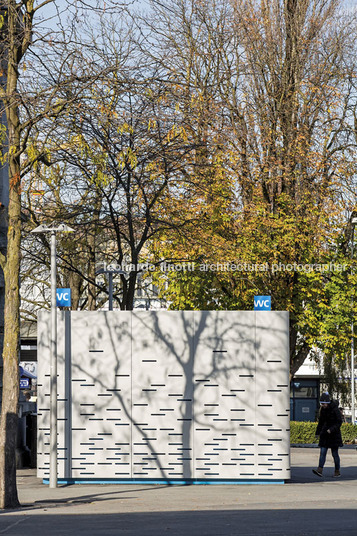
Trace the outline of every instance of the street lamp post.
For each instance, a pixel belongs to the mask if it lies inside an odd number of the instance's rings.
[[[351,421],[353,425],[355,421],[355,369],[354,348],[354,331],[353,308],[354,302],[352,293],[352,311],[351,334]],[[352,275],[353,273],[353,268],[354,246],[354,230],[357,223],[357,217],[353,217],[351,221],[352,228],[351,245]]]
[[[74,232],[74,230],[65,224],[55,224],[45,225],[43,224],[33,230],[32,233],[40,234],[49,232],[51,235],[51,239],[50,243],[51,247],[51,324],[50,359],[50,484],[50,488],[57,488],[57,317],[56,294],[56,232]]]
[[[109,265],[105,268],[101,268],[96,271],[96,275],[103,274],[108,274],[109,284],[109,310],[112,311],[113,309],[113,274],[123,274],[125,275],[126,273],[115,265]]]

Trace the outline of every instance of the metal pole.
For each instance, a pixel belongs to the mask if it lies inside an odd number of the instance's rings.
[[[351,335],[351,423],[354,424],[355,420],[355,374],[354,369],[355,371],[354,354],[354,332],[353,309],[354,304],[353,295],[353,287],[352,290],[352,312]],[[353,267],[354,245],[354,225],[352,221],[352,236],[351,257],[352,261],[351,272],[353,275]]]
[[[56,232],[51,230],[51,350],[50,373],[50,379],[51,383],[50,390],[50,488],[57,488],[57,321],[56,298]]]
[[[32,233],[42,233],[51,232],[51,237],[50,241],[51,249],[51,307],[50,346],[50,454],[50,488],[57,488],[57,482],[58,471],[57,462],[58,457],[57,448],[57,359],[57,319],[56,288],[57,284],[56,277],[56,232],[73,232],[74,230],[65,224],[61,223],[57,225],[53,224],[49,226],[42,224],[34,229]]]
[[[109,310],[112,311],[113,309],[113,274],[112,272],[108,272],[109,278]]]
[[[355,367],[354,360],[354,324],[352,319],[351,332],[352,330],[351,351],[351,404],[351,421],[354,425],[355,419],[355,377],[354,371]]]

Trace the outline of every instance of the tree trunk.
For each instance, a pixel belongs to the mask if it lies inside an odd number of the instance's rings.
[[[0,508],[15,508],[19,506],[16,483],[16,447],[18,412],[19,378],[19,352],[20,322],[19,315],[20,303],[19,286],[20,264],[21,211],[20,206],[20,189],[19,172],[15,171],[17,164],[10,166],[10,187],[8,244],[6,261],[4,269],[5,286],[4,335],[3,364],[3,388],[0,427]]]
[[[19,75],[18,64],[28,46],[31,37],[28,26],[31,22],[32,15],[21,25],[19,20],[18,7],[15,1],[11,0],[7,4],[8,11],[6,23],[7,49],[6,59],[7,65],[7,71],[5,81],[1,88],[1,97],[6,109],[8,140],[9,186],[8,226],[6,255],[0,255],[1,262],[4,273],[5,291],[4,325],[3,368],[3,386],[0,425],[0,508],[15,508],[19,506],[16,482],[16,452],[19,386],[19,351],[20,329],[20,273],[21,213],[20,143],[21,129],[19,117],[19,100],[17,94],[17,88]],[[21,34],[21,45],[19,38]]]

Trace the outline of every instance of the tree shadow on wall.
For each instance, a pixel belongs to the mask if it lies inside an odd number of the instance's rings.
[[[180,480],[252,477],[255,444],[266,437],[266,426],[270,426],[268,404],[261,404],[262,423],[257,427],[255,421],[256,399],[256,357],[262,350],[256,340],[255,316],[253,312],[192,311],[158,312],[150,311],[120,312],[91,312],[77,316],[72,314],[71,337],[77,339],[77,344],[72,344],[70,368],[72,397],[72,430],[80,430],[82,450],[77,450],[76,456],[84,456],[75,466],[96,466],[93,475],[100,478],[101,467],[107,466],[105,475],[115,475],[110,466],[126,465],[126,478],[171,481]],[[281,350],[283,332],[275,335],[277,351]],[[270,388],[261,377],[259,389],[269,392]],[[65,441],[77,441],[79,436],[70,436]],[[284,366],[280,358],[280,365],[273,363],[277,370]],[[272,357],[276,357],[272,346]],[[128,474],[129,465],[133,471]]]

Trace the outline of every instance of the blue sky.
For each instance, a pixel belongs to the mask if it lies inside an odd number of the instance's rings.
[[[131,6],[131,5],[135,8],[144,8],[150,4],[149,0],[118,0],[119,4]],[[55,15],[56,11],[54,4],[50,3],[42,9],[39,15],[42,18],[48,19],[51,16]],[[357,8],[357,0],[343,0],[343,4],[348,8]],[[55,0],[55,4],[63,9],[67,4],[66,0]],[[100,1],[105,5],[105,0],[86,0],[87,5],[91,3],[95,4]],[[55,28],[56,24],[54,20],[46,25]],[[158,4],[164,5],[168,0],[157,0]],[[41,3],[41,0],[37,0],[37,4]],[[110,0],[108,0],[107,4],[110,4]]]

